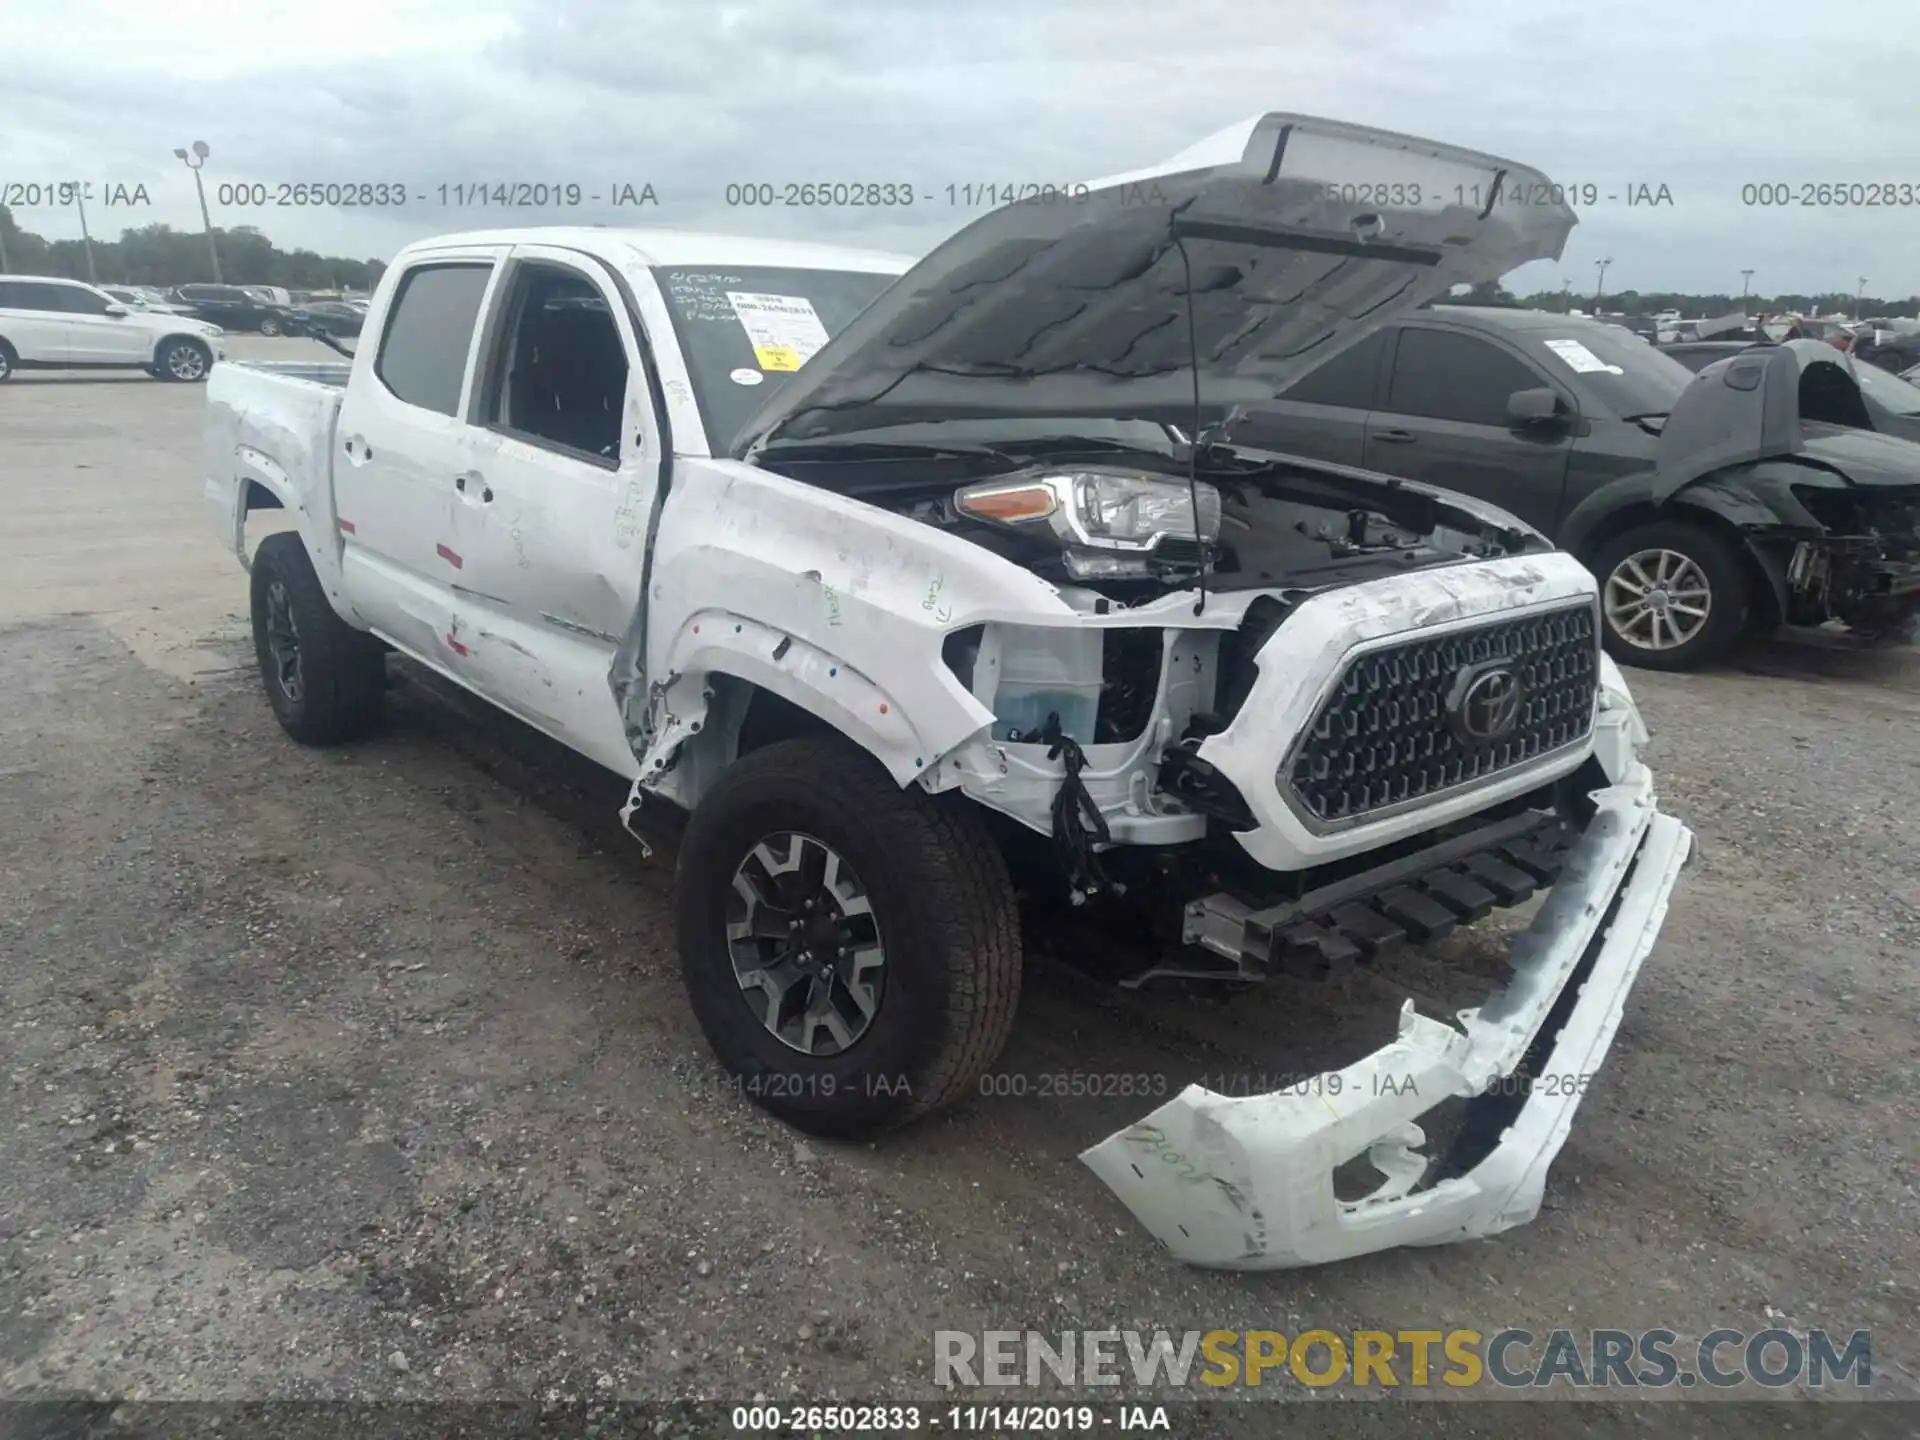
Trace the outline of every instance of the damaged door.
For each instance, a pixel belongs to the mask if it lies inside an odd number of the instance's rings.
[[[380,634],[431,664],[450,671],[458,657],[447,642],[450,586],[462,576],[464,560],[455,531],[455,453],[462,433],[479,318],[503,247],[459,247],[424,255],[399,278],[388,301],[372,364],[355,365],[332,439],[331,465],[345,581],[356,607]]]
[[[660,454],[636,330],[610,274],[592,257],[559,247],[526,244],[513,249],[487,319],[473,401],[454,485],[463,569],[455,590],[453,627],[461,677],[479,692],[610,768],[631,776],[637,768],[617,708],[609,703],[607,677],[615,649],[639,602],[646,526],[660,472]]]

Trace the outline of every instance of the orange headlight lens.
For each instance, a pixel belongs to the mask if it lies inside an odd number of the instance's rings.
[[[957,492],[954,498],[955,508],[961,512],[978,519],[1003,523],[1018,523],[1047,519],[1059,506],[1054,490],[1044,484],[1022,483],[1015,485],[995,485],[971,487]]]

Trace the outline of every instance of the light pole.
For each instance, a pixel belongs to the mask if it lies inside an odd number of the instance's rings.
[[[200,171],[210,152],[206,142],[197,140],[191,144],[191,154],[187,148],[176,148],[173,153],[193,171],[212,267],[212,278],[215,283],[220,283],[222,279],[213,230],[205,198]]]
[[[89,284],[98,285],[98,280],[94,255],[84,209],[83,187],[80,182],[74,182],[74,192],[86,258]]]
[[[1744,302],[1748,297],[1751,277],[1754,272],[1752,269],[1743,269],[1741,272],[1743,276],[1743,286],[1741,298]]]
[[[1864,295],[1864,287],[1867,282],[1866,277],[1860,277],[1858,281],[1858,287],[1856,295],[1856,302],[1853,317],[1856,321],[1859,319]]]
[[[1604,291],[1604,281],[1605,271],[1612,262],[1611,257],[1607,257],[1596,261],[1598,276],[1596,287],[1594,306],[1596,316],[1600,313],[1602,299]]]

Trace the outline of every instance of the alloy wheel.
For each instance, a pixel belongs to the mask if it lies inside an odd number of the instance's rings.
[[[299,636],[292,612],[290,596],[284,582],[276,579],[268,586],[267,594],[266,639],[273,666],[275,683],[288,701],[297,704],[302,697],[303,687]]]
[[[843,1054],[868,1031],[883,999],[886,959],[880,932],[864,885],[846,860],[816,836],[779,831],[753,846],[735,869],[726,922],[727,946],[743,1000],[770,1033],[790,1049],[819,1059]]]
[[[1703,569],[1693,558],[1674,550],[1658,548],[1636,552],[1623,558],[1607,578],[1603,605],[1611,628],[1630,644],[1642,649],[1660,651],[1675,649],[1695,639],[1705,627],[1712,610],[1712,588]]]
[[[168,372],[178,380],[187,381],[199,380],[206,372],[205,355],[196,347],[185,343],[173,347],[167,352],[166,365]]]

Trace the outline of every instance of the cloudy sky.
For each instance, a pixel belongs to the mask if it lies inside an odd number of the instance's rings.
[[[1517,272],[1510,286],[1591,292],[1603,257],[1608,290],[1738,291],[1746,267],[1758,292],[1841,291],[1902,298],[1920,291],[1920,141],[1906,68],[1920,49],[1920,8],[1905,0],[1862,0],[1833,10],[1799,1],[1340,0],[1338,5],[1227,0],[213,0],[175,9],[140,0],[0,4],[0,187],[76,177],[95,184],[94,233],[155,221],[198,227],[192,181],[171,150],[199,138],[212,148],[205,174],[218,225],[256,224],[282,246],[380,258],[419,235],[498,223],[635,222],[788,234],[919,252],[978,212],[948,202],[947,185],[1077,181],[1153,163],[1241,117],[1276,108],[1325,115],[1494,151],[1596,192],[1561,261]],[[728,182],[907,182],[919,198],[906,210],[729,209]],[[304,181],[396,183],[423,200],[376,212],[219,205],[219,184]],[[585,195],[652,184],[656,209],[442,207],[438,187],[479,181],[578,184]],[[1784,186],[1906,184],[1908,205],[1877,209],[1744,205],[1743,183]],[[17,207],[22,226],[56,238],[79,235],[74,211]],[[107,187],[145,185],[149,207],[107,208]],[[1629,206],[1628,194],[1666,186],[1671,204]]]

